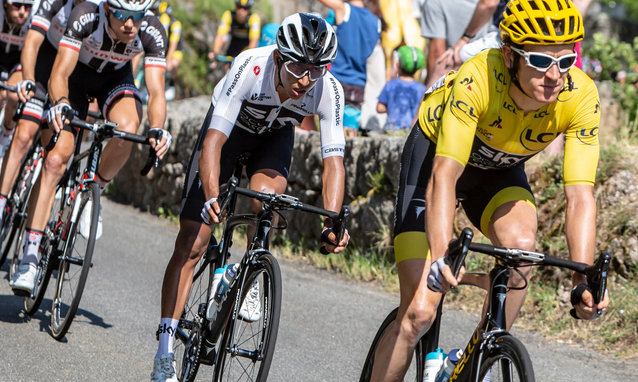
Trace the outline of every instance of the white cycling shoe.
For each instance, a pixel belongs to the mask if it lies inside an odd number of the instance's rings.
[[[153,371],[151,375],[151,382],[179,382],[176,375],[176,363],[175,359],[174,354],[165,354],[154,360],[154,364]]]
[[[12,279],[10,280],[9,285],[13,290],[15,294],[20,295],[30,295],[33,291],[35,284],[35,279],[37,272],[37,268],[35,264],[26,264],[24,265],[19,265],[17,271],[13,275]]]
[[[245,298],[240,309],[239,313],[239,317],[243,320],[249,322],[253,322],[259,320],[261,317],[261,305],[259,297],[259,284],[256,279],[252,285]]]
[[[4,157],[5,152],[7,151],[11,142],[13,135],[15,129],[11,130],[9,134],[7,136],[4,132],[5,129],[2,127],[0,127],[0,158]]]
[[[80,233],[84,238],[88,240],[90,232],[91,215],[92,205],[92,200],[89,200],[86,205],[80,217],[79,224],[78,228]],[[100,204],[98,223],[97,225],[96,240],[102,236],[102,205]]]

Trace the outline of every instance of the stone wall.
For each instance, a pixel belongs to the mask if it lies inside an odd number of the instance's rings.
[[[394,199],[392,195],[398,184],[400,158],[404,137],[381,137],[348,139],[344,161],[346,172],[346,189],[345,202],[351,206],[353,212],[348,226],[353,242],[359,247],[388,246],[388,236],[392,229]],[[145,161],[148,149],[138,145],[134,148],[131,158],[115,179],[115,197],[118,201],[131,204],[156,214],[162,207],[164,214],[179,214],[182,189],[186,170],[194,144],[210,102],[209,95],[170,103],[168,109],[167,128],[173,136],[173,146],[159,168],[153,169],[145,179],[138,174]],[[296,134],[291,171],[287,193],[299,197],[302,201],[321,206],[321,183],[322,165],[319,134],[300,131]],[[295,242],[304,237],[313,240],[318,237],[320,230],[320,219],[313,215],[286,211],[289,224],[286,233]],[[599,84],[602,114],[601,135],[622,125],[624,117],[619,105],[612,100],[610,84]],[[372,188],[371,176],[385,173],[385,178]]]

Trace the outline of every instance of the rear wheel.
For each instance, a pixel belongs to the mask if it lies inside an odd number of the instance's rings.
[[[68,216],[61,224],[69,226],[62,229],[61,236],[57,240],[63,240],[64,244],[58,266],[57,277],[52,306],[51,323],[52,336],[59,341],[65,336],[72,322],[77,310],[91,265],[96,236],[99,214],[100,195],[98,185],[94,183],[84,183],[85,189],[79,192],[77,187],[73,192],[81,199],[76,202],[80,203],[76,221],[68,221],[72,217]],[[83,213],[88,213],[90,224],[87,237],[80,234],[79,225]],[[74,208],[75,202],[66,208]]]
[[[366,382],[370,381],[374,364],[374,359],[376,355],[376,350],[381,340],[390,329],[396,318],[397,317],[398,307],[388,314],[376,333],[365,360],[362,372],[360,378],[359,382]],[[404,381],[413,381],[422,382],[424,377],[424,361],[426,352],[425,347],[425,342],[424,337],[418,342],[414,352],[410,366],[404,378]]]
[[[480,365],[479,380],[483,381],[487,376],[490,382],[534,382],[535,380],[532,363],[528,353],[521,341],[510,335],[504,335],[495,340],[492,347],[486,353],[483,360]]]
[[[216,364],[214,381],[235,381],[239,380],[258,381],[266,381],[274,352],[278,329],[281,305],[281,294],[282,286],[280,268],[275,258],[269,252],[265,252],[254,261],[250,263],[249,268],[240,274],[238,295],[241,299],[233,301],[236,305],[223,331],[222,340]],[[246,300],[251,300],[257,304],[248,303],[248,311],[243,314],[241,308]]]

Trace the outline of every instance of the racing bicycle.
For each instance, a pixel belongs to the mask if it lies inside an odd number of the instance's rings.
[[[541,266],[553,266],[568,269],[585,274],[596,303],[602,300],[606,290],[607,274],[612,256],[606,252],[600,254],[595,264],[591,265],[559,258],[541,253],[493,246],[488,244],[472,243],[473,231],[469,228],[465,228],[457,239],[449,244],[449,253],[445,260],[457,276],[469,250],[494,257],[497,262],[489,273],[488,306],[464,350],[461,358],[450,376],[449,381],[477,382],[488,380],[492,382],[503,381],[534,382],[535,378],[531,359],[523,343],[505,329],[505,306],[507,286],[511,270],[517,271],[520,267]],[[423,381],[426,355],[438,347],[443,301],[442,297],[436,317],[431,327],[417,342],[412,362],[414,375],[404,380]],[[395,308],[385,319],[376,333],[367,355],[360,378],[360,382],[370,381],[377,346],[384,334],[391,328],[399,308]],[[575,315],[573,309],[570,314]],[[603,314],[600,310],[597,315]]]

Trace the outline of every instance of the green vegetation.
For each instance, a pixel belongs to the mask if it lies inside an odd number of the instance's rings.
[[[183,26],[182,32],[184,47],[184,57],[179,69],[179,78],[185,90],[186,96],[191,96],[203,94],[211,94],[215,84],[214,80],[209,74],[209,65],[207,54],[212,45],[218,23],[224,11],[234,9],[234,0],[193,0],[186,2],[179,2],[175,0],[168,1],[172,8],[174,17],[181,21]],[[266,1],[257,1],[252,11],[259,13],[263,25],[273,18],[272,6]],[[209,37],[208,33],[213,33]]]
[[[626,79],[622,82],[613,82],[613,93],[614,97],[628,114],[629,128],[629,132],[633,134],[638,130],[638,125],[636,119],[638,112],[638,89],[635,84],[638,80],[638,37],[634,38],[633,44],[625,42],[620,42],[614,39],[607,40],[602,33],[597,33],[593,35],[593,45],[584,50],[583,55],[592,59],[599,60],[603,70],[598,73],[589,73],[597,80],[614,80],[617,73],[623,70],[626,74]],[[638,3],[635,3],[636,7],[638,12]]]

